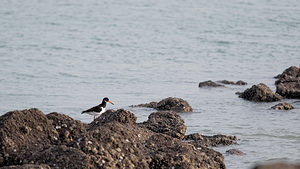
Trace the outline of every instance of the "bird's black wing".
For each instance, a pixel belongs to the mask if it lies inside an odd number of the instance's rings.
[[[101,108],[98,104],[98,106],[95,106],[82,112],[83,115],[83,113],[92,112],[100,112],[102,110],[102,106]]]

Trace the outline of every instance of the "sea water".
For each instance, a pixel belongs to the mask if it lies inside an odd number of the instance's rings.
[[[94,118],[79,112],[100,103],[103,97],[107,96],[115,105],[108,105],[108,109],[125,108],[136,114],[139,122],[146,120],[148,115],[156,110],[144,108],[130,108],[129,105],[158,101],[167,97],[179,97],[188,101],[195,111],[181,114],[187,126],[187,134],[198,132],[207,135],[221,134],[235,135],[240,139],[237,145],[215,148],[224,154],[226,166],[230,169],[250,168],[257,163],[275,161],[300,162],[300,103],[295,100],[284,100],[294,105],[296,109],[285,111],[269,110],[275,103],[257,103],[246,101],[234,94],[262,81],[275,91],[274,76],[280,73],[291,65],[300,66],[300,2],[296,0],[220,0],[121,0],[109,1],[89,0],[81,1],[75,0],[57,1],[35,0],[29,1],[13,0],[2,0],[0,6],[0,115],[12,110],[36,107],[45,113],[56,112],[63,113],[83,122],[89,122]],[[224,88],[198,88],[198,82],[208,80],[243,80],[248,82],[248,86],[228,86]],[[236,148],[244,152],[245,156],[226,155],[225,150]]]

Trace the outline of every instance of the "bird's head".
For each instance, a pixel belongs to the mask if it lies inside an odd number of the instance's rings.
[[[108,102],[112,104],[113,105],[115,104],[113,103],[109,100],[110,99],[106,97],[104,98],[103,99],[104,102]]]

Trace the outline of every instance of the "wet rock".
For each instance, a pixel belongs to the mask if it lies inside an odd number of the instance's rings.
[[[276,86],[276,92],[286,98],[292,98],[299,99],[300,97],[300,68],[293,66],[292,66],[287,69],[281,74],[279,75],[278,76],[279,79],[275,82]]]
[[[230,145],[237,144],[237,140],[238,140],[236,136],[219,135],[209,136],[201,135],[198,133],[193,133],[195,134],[186,135],[184,138],[185,141],[191,143],[189,144],[193,144],[196,147],[202,147],[215,146],[226,145]]]
[[[170,111],[159,111],[161,112],[157,112],[150,114],[147,121],[143,123],[140,124],[140,126],[145,127],[148,129],[157,133],[162,133],[179,139],[183,139],[186,131],[186,127],[184,124],[184,120],[178,115],[174,112]]]
[[[259,102],[272,102],[277,101],[283,99],[279,94],[275,93],[266,85],[262,83],[261,83],[257,85],[254,85],[250,88],[246,89],[243,93],[241,93],[239,97],[243,98],[247,100]]]
[[[221,153],[215,151],[207,147],[200,147],[196,148],[192,145],[179,139],[184,135],[186,127],[183,120],[174,112],[157,112],[150,115],[149,120],[143,124],[136,124],[136,117],[130,112],[122,109],[115,111],[109,111],[105,113],[93,122],[87,126],[67,116],[57,113],[51,113],[46,116],[36,108],[27,110],[10,112],[0,117],[0,136],[1,149],[0,156],[1,166],[18,165],[25,168],[28,166],[37,167],[44,166],[54,168],[160,168],[170,168],[175,166],[177,168],[225,168],[224,159]]]
[[[52,127],[52,122],[39,110],[34,108],[20,111],[12,111],[7,113],[0,117],[0,153],[2,156],[2,162],[0,166],[7,165],[16,165],[21,164],[24,156],[29,155],[45,146],[50,144],[56,142],[58,135],[57,131]]]
[[[159,102],[158,103],[156,109],[159,110],[169,110],[177,112],[191,112],[193,111],[191,106],[190,106],[188,102],[180,98],[170,97],[164,99]]]
[[[280,103],[275,105],[276,106],[271,107],[271,109],[278,110],[290,110],[295,108],[290,104],[285,102],[284,103]]]
[[[299,78],[293,80],[281,82],[282,83],[277,84],[276,89],[276,93],[280,94],[281,95],[286,98],[300,99],[300,77],[297,77]]]
[[[224,158],[222,154],[211,149],[199,150],[193,146],[187,143],[183,143],[179,140],[173,138],[166,135],[161,135],[157,134],[149,138],[145,144],[145,146],[148,150],[147,151],[151,157],[149,164],[150,168],[160,168],[165,169],[174,167],[183,169],[186,168],[217,168],[222,169],[226,168],[224,164]]]
[[[33,164],[26,164],[22,165],[15,165],[0,167],[0,169],[50,169],[52,168],[48,165],[43,164],[39,165]]]
[[[217,81],[220,83],[234,85],[247,85],[247,82],[245,82],[241,80],[240,80],[236,82],[225,80],[221,80],[223,81]]]
[[[146,107],[153,108],[155,109],[164,111],[165,110],[169,110],[177,112],[191,112],[193,111],[191,106],[190,106],[188,102],[180,98],[170,97],[164,99],[159,102],[152,102],[144,104],[134,105],[130,106],[133,107]]]
[[[202,82],[200,82],[198,86],[199,87],[224,87],[226,86],[217,83],[210,80]]]
[[[241,156],[246,154],[241,151],[237,149],[230,149],[226,151],[227,154],[234,155],[238,155]]]
[[[253,169],[300,169],[300,164],[295,164],[279,163],[276,163],[272,164],[263,164],[255,166]]]
[[[133,124],[136,123],[137,118],[134,114],[129,111],[122,109],[118,109],[117,111],[113,110],[109,110],[104,113],[98,118],[93,121],[93,122],[88,125],[88,129],[91,129],[95,127],[99,126],[99,122],[101,124],[105,123],[116,122],[125,123],[129,123]]]
[[[158,102],[152,102],[143,104],[136,105],[132,105],[129,107],[142,107],[153,108],[157,108],[157,106]]]
[[[50,148],[37,152],[27,159],[29,163],[40,164],[46,164],[50,166],[52,168],[66,168],[64,167],[71,168],[93,168],[90,163],[90,157],[84,153],[82,151],[75,148],[67,147],[64,145],[60,145],[58,146],[51,146]]]
[[[283,71],[283,73],[276,76],[274,77],[280,79],[276,81],[275,84],[277,84],[283,81],[288,81],[288,80],[296,77],[300,77],[300,68],[299,68],[295,66],[292,66]]]
[[[77,140],[82,134],[87,133],[86,128],[87,125],[77,120],[75,120],[70,117],[66,115],[60,114],[56,112],[54,112],[47,115],[46,115],[48,119],[52,121],[52,126],[55,128],[59,135],[57,144],[67,144],[74,140]]]

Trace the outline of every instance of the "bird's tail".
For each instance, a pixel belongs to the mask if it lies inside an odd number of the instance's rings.
[[[87,113],[86,112],[86,111],[82,111],[81,114]]]

